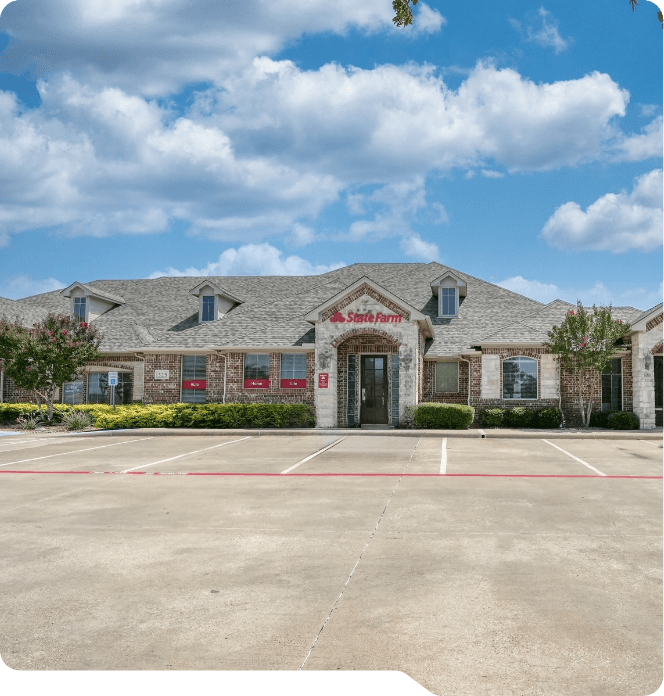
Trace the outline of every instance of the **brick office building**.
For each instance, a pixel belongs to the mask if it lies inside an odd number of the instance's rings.
[[[546,305],[437,263],[421,264],[356,264],[321,275],[302,277],[167,277],[149,280],[99,280],[19,300],[0,300],[0,314],[29,326],[48,312],[68,313],[97,325],[104,336],[101,359],[91,363],[77,381],[63,385],[59,397],[65,403],[109,402],[108,371],[119,372],[116,403],[303,402],[315,407],[318,427],[343,427],[370,424],[399,425],[406,407],[425,401],[471,404],[478,412],[490,406],[562,406],[570,423],[578,419],[578,387],[572,375],[561,373],[555,358],[542,347],[552,325],[560,325],[573,305],[557,300]],[[662,304],[644,313],[631,307],[615,307],[612,315],[628,323],[632,331],[606,373],[590,380],[587,390],[597,409],[635,411],[645,429],[662,423]],[[0,396],[5,402],[29,399],[2,374]]]

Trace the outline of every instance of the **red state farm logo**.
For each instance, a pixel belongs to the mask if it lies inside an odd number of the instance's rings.
[[[336,312],[330,319],[329,321],[333,323],[345,323],[346,319],[341,312]]]

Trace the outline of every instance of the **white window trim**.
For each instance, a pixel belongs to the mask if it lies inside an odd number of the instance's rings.
[[[72,319],[81,321],[76,315],[75,310],[75,299],[85,300],[85,316],[82,321],[89,323],[89,312],[90,308],[89,297],[86,295],[82,296],[74,297],[71,298],[71,315]]]
[[[214,294],[212,295],[201,295],[200,303],[199,308],[199,324],[206,323],[213,323],[216,319],[217,298]],[[209,320],[203,320],[204,297],[213,297],[213,313],[212,311],[213,318]]]
[[[438,318],[450,318],[458,316],[459,308],[459,287],[440,286],[438,294]],[[443,290],[446,289],[454,290],[455,294],[455,314],[443,314]]]
[[[501,380],[501,398],[505,401],[514,401],[518,402],[531,401],[538,401],[540,398],[540,383],[539,379],[540,375],[540,363],[539,356],[535,357],[523,355],[514,355],[501,361],[501,372],[500,376]],[[535,361],[537,365],[537,375],[536,379],[537,381],[536,398],[524,398],[504,397],[504,364],[505,362],[516,358],[521,358]]]
[[[435,361],[434,386],[434,393],[439,394],[460,394],[460,378],[459,361]],[[437,369],[438,364],[455,364],[457,368],[457,391],[439,391],[437,383]]]

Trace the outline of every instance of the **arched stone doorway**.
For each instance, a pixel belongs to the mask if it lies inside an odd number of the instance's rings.
[[[380,424],[396,426],[399,420],[399,378],[400,362],[399,351],[402,343],[388,333],[374,328],[352,329],[331,342],[337,353],[337,419],[338,427],[354,427],[365,423]]]

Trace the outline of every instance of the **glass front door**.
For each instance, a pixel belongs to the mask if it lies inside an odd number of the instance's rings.
[[[661,427],[663,422],[662,417],[663,412],[662,407],[663,403],[662,399],[663,379],[663,356],[654,356],[654,371],[655,393],[655,410],[656,426]]]
[[[361,397],[360,424],[388,424],[388,392],[387,369],[387,356],[361,356]]]

